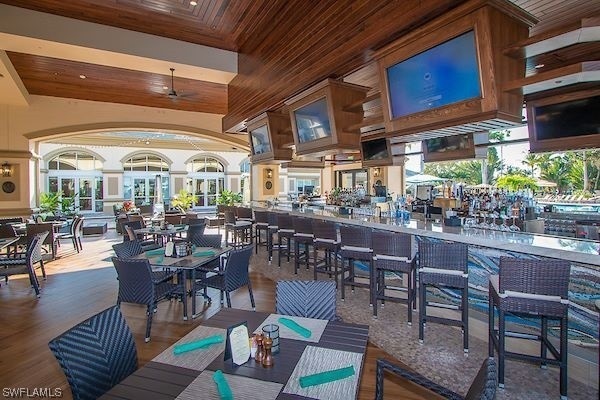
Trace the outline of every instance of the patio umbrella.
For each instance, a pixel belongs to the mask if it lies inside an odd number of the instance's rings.
[[[153,214],[159,214],[164,212],[164,203],[162,187],[162,176],[157,174],[155,177],[155,183],[154,190],[155,196],[153,208]]]
[[[436,182],[445,181],[448,179],[426,174],[418,174],[407,178],[406,181],[407,184],[419,184],[423,183]]]

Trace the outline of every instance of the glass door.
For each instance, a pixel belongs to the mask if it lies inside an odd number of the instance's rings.
[[[195,201],[196,201],[195,205],[199,207],[215,207],[218,195],[224,190],[224,178],[193,178],[193,184],[194,194],[196,197]]]
[[[206,204],[209,206],[216,206],[217,188],[217,179],[206,179],[206,185],[207,189],[206,198]]]
[[[149,178],[134,178],[134,185],[133,187],[134,191],[134,195],[133,199],[136,206],[142,205],[147,200],[148,192],[148,184]]]
[[[93,207],[92,186],[92,179],[80,178],[79,181],[79,207],[80,211],[94,211]]]

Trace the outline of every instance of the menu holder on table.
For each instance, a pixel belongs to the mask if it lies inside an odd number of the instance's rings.
[[[232,358],[232,362],[237,365],[241,365],[245,363],[249,360],[251,351],[250,347],[248,330],[246,321],[232,326],[227,329],[227,337],[224,355],[224,360],[226,361]]]

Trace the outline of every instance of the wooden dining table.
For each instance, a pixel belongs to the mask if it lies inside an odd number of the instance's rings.
[[[222,371],[233,392],[233,399],[276,399],[280,400],[303,399],[326,399],[337,400],[356,399],[368,341],[369,326],[335,321],[308,319],[286,316],[312,328],[312,338],[307,339],[286,330],[280,324],[280,351],[273,356],[274,366],[266,368],[252,359],[239,367],[230,360],[224,360],[225,343],[215,344],[205,349],[197,350],[174,356],[173,346],[217,334],[225,336],[228,328],[245,321],[250,333],[260,329],[267,322],[280,315],[227,308],[221,310],[106,393],[100,398],[107,400],[128,399],[132,400],[153,399],[163,400],[220,399],[211,376],[216,370]],[[349,365],[354,365],[355,374],[345,379],[305,388],[298,387],[299,377]]]
[[[191,254],[183,257],[168,257],[163,254],[157,254],[156,249],[148,251],[137,256],[136,258],[147,258],[154,269],[175,269],[181,271],[184,279],[184,285],[190,283],[189,292],[191,296],[192,312],[192,318],[196,318],[198,315],[196,308],[196,298],[195,283],[199,276],[211,272],[215,272],[213,265],[215,260],[219,259],[230,251],[231,247],[214,248],[210,247],[196,247]],[[187,308],[185,308],[183,319],[188,321]],[[211,301],[210,297],[203,293],[206,300]]]

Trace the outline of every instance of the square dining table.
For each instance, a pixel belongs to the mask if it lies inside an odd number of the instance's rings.
[[[196,305],[196,294],[194,289],[198,273],[203,274],[215,271],[212,267],[207,267],[213,264],[213,261],[220,259],[224,255],[228,253],[232,248],[230,247],[215,248],[209,247],[195,247],[191,254],[183,257],[168,257],[164,255],[164,248],[150,250],[137,256],[136,258],[147,258],[154,270],[158,268],[163,269],[167,268],[181,271],[186,283],[191,281],[191,287],[190,292],[192,300],[192,318],[197,318]],[[182,319],[187,320],[188,316],[186,310]],[[211,302],[210,297],[204,296]]]
[[[265,368],[253,359],[238,367],[230,360],[224,360],[225,341],[204,349],[191,351],[177,356],[173,351],[175,345],[214,335],[225,336],[228,328],[243,322],[247,323],[249,333],[259,330],[274,314],[227,308],[220,311],[124,380],[101,397],[106,400],[127,399],[133,400],[158,399],[170,400],[219,399],[212,377],[216,370],[222,371],[236,399],[275,399],[280,400],[303,399],[315,399],[348,400],[357,398],[368,340],[369,326],[335,321],[314,320],[313,331],[318,334],[318,341],[311,342],[289,334],[280,336],[280,351],[273,356],[274,366]],[[354,365],[355,374],[344,379],[304,388],[298,387],[299,377],[347,365]],[[309,320],[297,319],[305,323]]]

